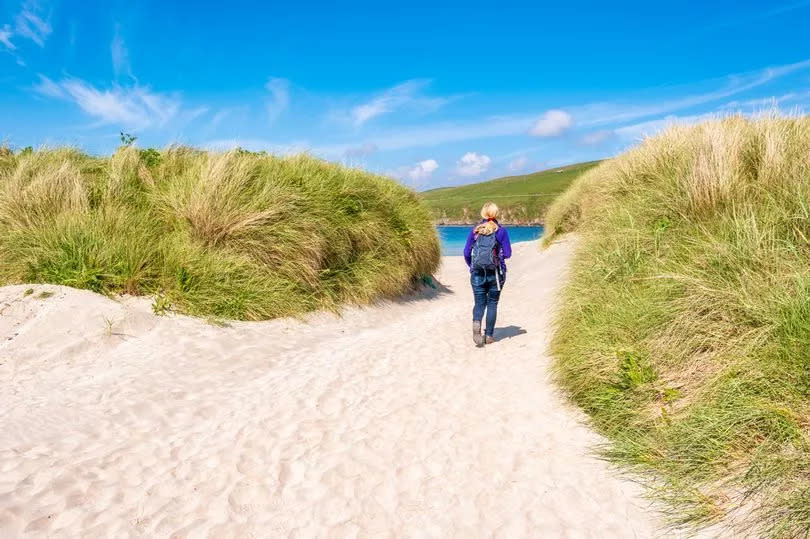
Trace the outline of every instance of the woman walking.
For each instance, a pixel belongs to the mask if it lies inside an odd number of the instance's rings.
[[[464,250],[464,256],[471,273],[471,283],[474,297],[473,320],[473,340],[477,346],[494,343],[494,331],[497,314],[497,306],[506,276],[506,259],[511,257],[511,246],[507,230],[497,222],[498,208],[493,202],[487,202],[482,208],[481,213],[482,221],[470,230]],[[481,327],[486,310],[485,332],[482,336]]]

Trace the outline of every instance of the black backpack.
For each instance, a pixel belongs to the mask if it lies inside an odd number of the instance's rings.
[[[495,233],[489,235],[479,234],[475,238],[471,253],[471,266],[473,270],[489,271],[498,269],[499,263],[499,259],[498,255],[499,247]]]

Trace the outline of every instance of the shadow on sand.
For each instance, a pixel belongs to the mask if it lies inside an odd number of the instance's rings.
[[[500,328],[496,327],[494,333],[495,341],[509,339],[515,337],[526,334],[528,331],[518,326],[510,325],[512,326],[508,326]]]
[[[434,277],[426,277],[418,284],[414,290],[404,295],[391,299],[396,303],[410,303],[425,300],[433,299],[444,295],[453,293],[452,289],[439,281]]]

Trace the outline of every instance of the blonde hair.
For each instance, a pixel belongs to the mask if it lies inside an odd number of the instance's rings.
[[[499,210],[496,204],[492,202],[486,202],[481,209],[481,217],[489,221],[480,224],[475,227],[474,233],[477,234],[490,235],[498,230],[498,224],[493,220],[497,218]]]

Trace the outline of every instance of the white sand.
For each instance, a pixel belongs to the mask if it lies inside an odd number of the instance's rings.
[[[347,311],[341,319],[317,314],[307,324],[288,320],[217,327],[183,316],[155,317],[145,299],[112,300],[84,291],[37,284],[34,294],[23,296],[28,286],[0,287],[0,536],[144,537],[653,537],[660,526],[636,484],[625,480],[590,452],[600,439],[580,423],[582,417],[554,391],[545,354],[553,305],[572,247],[564,242],[541,254],[534,244],[517,244],[500,308],[498,327],[519,326],[525,333],[509,329],[500,335],[512,335],[483,350],[475,348],[470,337],[471,299],[468,273],[461,258],[446,258],[439,278],[451,291],[435,297]],[[37,298],[43,289],[55,292],[54,297]]]

